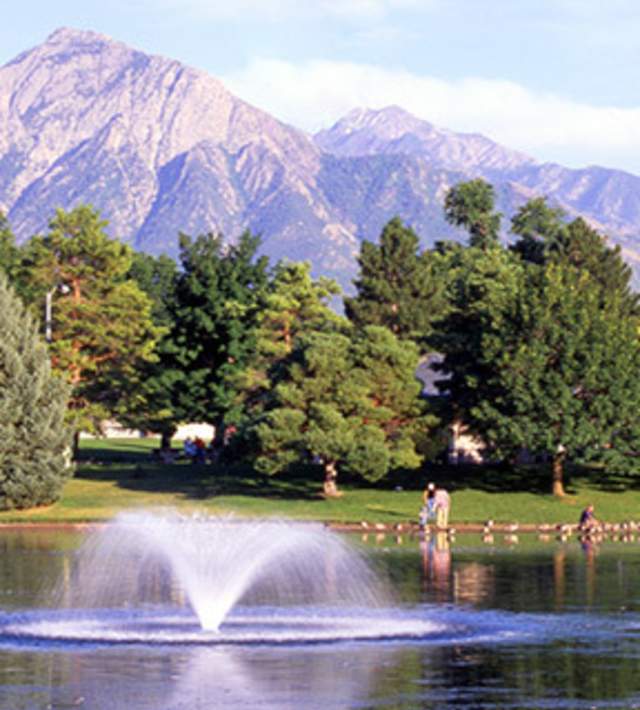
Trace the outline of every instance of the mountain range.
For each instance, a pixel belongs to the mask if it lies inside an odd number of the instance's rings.
[[[107,231],[141,251],[177,255],[179,233],[221,232],[230,242],[246,229],[262,235],[264,252],[272,257],[311,261],[315,273],[335,276],[347,288],[356,270],[356,259],[362,239],[376,240],[385,222],[397,215],[414,228],[426,247],[443,238],[467,239],[443,220],[442,204],[448,188],[460,181],[482,176],[495,186],[499,209],[508,217],[528,198],[544,195],[571,215],[581,214],[619,246],[636,272],[640,274],[640,176],[598,166],[577,170],[539,161],[476,134],[462,134],[438,128],[395,106],[380,110],[356,109],[326,130],[310,136],[232,95],[217,78],[173,60],[146,54],[97,33],[64,28],[0,68],[0,210],[6,214],[19,241],[44,231],[57,206],[67,210],[79,204],[93,204],[109,223]]]

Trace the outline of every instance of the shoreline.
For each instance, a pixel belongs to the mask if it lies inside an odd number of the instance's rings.
[[[486,524],[474,523],[466,523],[452,524],[442,530],[434,525],[428,525],[423,529],[416,523],[378,523],[365,521],[357,523],[349,523],[314,520],[300,520],[283,518],[295,522],[322,525],[337,532],[364,533],[407,533],[416,534],[423,533],[431,535],[441,532],[448,533],[484,533],[488,534],[495,533],[507,534],[524,533],[529,534],[534,533],[543,534],[579,532],[577,524],[524,524],[520,525],[505,523],[495,523],[488,528]],[[84,530],[101,527],[111,524],[109,520],[77,522],[48,521],[0,522],[0,530],[21,529],[45,529]],[[605,530],[605,532],[625,532],[622,525],[614,525],[612,530]],[[238,518],[244,522],[252,518]]]

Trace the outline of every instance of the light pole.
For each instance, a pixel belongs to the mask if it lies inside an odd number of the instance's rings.
[[[45,339],[47,343],[51,343],[52,339],[52,301],[54,293],[59,290],[63,294],[68,293],[70,289],[66,284],[57,284],[46,293],[45,300]]]

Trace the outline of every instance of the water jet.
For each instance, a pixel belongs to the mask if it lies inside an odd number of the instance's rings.
[[[437,628],[433,622],[398,614],[387,584],[353,545],[323,525],[279,520],[250,520],[227,516],[184,515],[173,511],[152,512],[122,513],[111,523],[93,533],[79,550],[72,571],[62,579],[56,592],[58,614],[36,614],[14,626],[12,631],[28,638],[49,638],[72,643],[260,644],[269,643],[313,643],[346,640],[371,640],[421,637]]]

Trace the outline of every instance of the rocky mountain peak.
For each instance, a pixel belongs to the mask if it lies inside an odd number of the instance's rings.
[[[112,46],[116,44],[126,46],[122,43],[105,35],[92,30],[86,30],[63,26],[58,28],[51,33],[40,47],[44,49],[57,45],[60,46],[75,44],[76,45],[84,44],[94,46],[101,43]]]
[[[404,109],[396,105],[392,105],[378,110],[363,108],[353,109],[343,118],[337,122],[331,130],[338,129],[346,133],[361,130],[373,131],[380,136],[389,139],[397,138],[408,132],[422,132],[434,128],[429,123],[418,118]]]
[[[418,155],[443,168],[455,170],[461,169],[482,172],[482,170],[509,169],[536,162],[529,157],[516,151],[509,150],[478,134],[457,133],[437,127],[397,106],[390,106],[379,110],[357,109],[351,112],[329,129],[317,133],[314,138],[321,149],[334,154],[345,156],[371,155],[380,153],[393,154]]]
[[[631,260],[637,251],[636,240],[640,234],[640,178],[617,171],[594,169],[571,171],[560,166],[544,165],[477,134],[457,133],[437,127],[398,106],[355,110],[313,138],[232,95],[217,78],[167,58],[147,54],[93,31],[59,28],[42,45],[26,51],[0,69],[0,205],[20,241],[45,229],[56,207],[71,208],[82,203],[93,204],[109,222],[109,232],[147,251],[177,254],[177,233],[221,232],[231,241],[247,228],[262,235],[265,252],[275,258],[310,259],[317,274],[335,275],[346,286],[355,270],[359,240],[376,240],[384,224],[397,214],[414,227],[426,245],[448,236],[462,238],[443,219],[442,202],[448,188],[461,180],[484,176],[496,186],[500,210],[507,216],[528,198],[547,194],[570,214],[580,213],[607,230]]]

